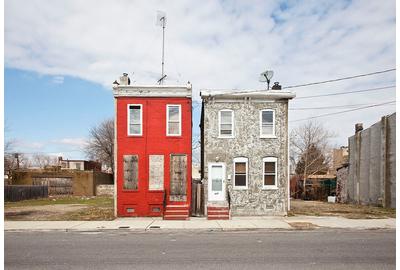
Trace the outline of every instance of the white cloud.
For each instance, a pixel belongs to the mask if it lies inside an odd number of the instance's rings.
[[[56,84],[63,84],[64,80],[64,77],[62,76],[55,76],[52,78],[52,82]]]
[[[156,10],[163,10],[167,12],[166,45],[166,71],[168,83],[192,81],[194,89],[194,98],[198,100],[199,90],[203,88],[248,89],[265,87],[258,80],[258,75],[268,67],[275,71],[274,81],[279,81],[284,86],[370,72],[395,67],[395,1],[275,1],[173,1],[84,1],[72,0],[64,1],[17,0],[5,2],[5,66],[58,76],[73,76],[99,83],[111,90],[111,84],[122,72],[135,73],[133,80],[137,83],[155,83],[160,74],[161,42],[161,28],[155,25]],[[345,144],[356,122],[362,122],[367,126],[379,120],[380,116],[395,111],[392,105],[322,119],[329,128],[338,130],[340,144]],[[395,84],[395,73],[381,75],[343,82],[296,89],[298,96],[361,89]],[[395,99],[395,89],[355,95],[292,101],[292,107],[311,107],[360,103],[376,103]],[[322,114],[327,111],[303,111],[290,114],[291,120]]]
[[[84,147],[87,143],[86,139],[82,138],[62,138],[60,139],[51,141],[53,142],[51,143],[58,144],[59,144],[71,146]]]

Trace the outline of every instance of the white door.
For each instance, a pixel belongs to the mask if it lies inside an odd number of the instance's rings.
[[[210,163],[209,165],[208,172],[209,176],[208,187],[208,201],[225,201],[225,167],[223,163]]]

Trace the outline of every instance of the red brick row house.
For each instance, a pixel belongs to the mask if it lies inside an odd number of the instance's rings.
[[[126,78],[121,78],[121,84],[114,84],[113,91],[115,102],[115,161],[116,167],[115,180],[116,186],[115,191],[116,199],[115,212],[116,216],[162,216],[166,219],[188,219],[191,196],[192,130],[192,88],[190,84],[185,86],[155,85],[149,86],[129,85]]]

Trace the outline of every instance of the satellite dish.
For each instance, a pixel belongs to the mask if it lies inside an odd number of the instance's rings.
[[[262,82],[266,82],[270,81],[273,76],[274,72],[272,70],[268,70],[260,74],[259,81]]]
[[[166,13],[162,11],[157,11],[157,15],[156,24],[157,26],[161,26],[165,27],[166,21]]]
[[[272,70],[268,70],[260,74],[259,81],[262,82],[267,82],[267,90],[269,90],[269,87],[270,81],[273,76],[274,72]]]

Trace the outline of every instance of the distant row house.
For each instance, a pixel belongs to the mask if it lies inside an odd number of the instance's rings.
[[[204,189],[201,197],[204,202],[204,213],[210,219],[227,219],[231,216],[248,215],[286,215],[289,207],[288,162],[288,101],[296,96],[293,92],[278,90],[250,91],[206,91],[201,92],[202,105],[201,120],[201,177]],[[192,88],[190,84],[186,86],[130,86],[125,74],[113,88],[116,112],[115,138],[116,190],[116,216],[162,216],[166,219],[189,219],[192,199],[191,157],[192,153]]]

